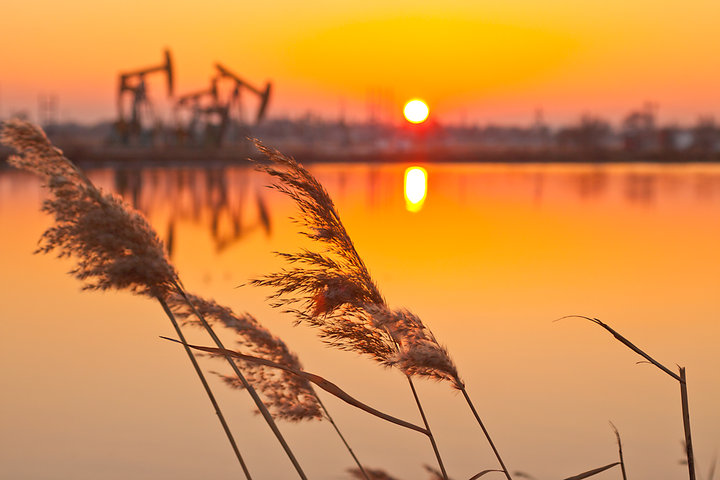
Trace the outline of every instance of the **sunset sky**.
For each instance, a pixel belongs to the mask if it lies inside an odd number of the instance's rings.
[[[382,104],[392,118],[400,117],[403,103],[413,96],[427,100],[434,118],[442,122],[531,122],[535,110],[541,107],[550,123],[571,122],[587,111],[617,121],[624,113],[649,101],[658,103],[661,122],[694,122],[698,115],[720,111],[720,3],[716,0],[689,0],[682,2],[657,2],[646,0],[572,0],[436,1],[401,0],[321,1],[270,0],[251,2],[234,0],[170,1],[29,0],[5,2],[0,17],[0,119],[23,109],[36,119],[38,95],[58,95],[61,120],[91,121],[114,118],[118,72],[161,63],[163,48],[170,48],[175,64],[176,94],[204,88],[213,72],[213,64],[218,60],[258,86],[271,79],[275,89],[269,112],[270,116],[298,116],[310,112],[330,118],[366,119],[368,97],[382,91]],[[159,100],[166,94],[160,76],[150,83],[151,95]]]

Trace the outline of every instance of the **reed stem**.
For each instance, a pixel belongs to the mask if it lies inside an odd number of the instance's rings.
[[[184,344],[184,348],[208,396],[210,400],[235,454],[239,462],[247,480],[252,480],[250,473],[240,453],[234,438],[211,389],[191,350],[186,344],[185,338],[175,317],[166,302],[158,295],[157,299],[173,325],[178,336]]]
[[[477,412],[464,386],[461,390],[471,410],[483,432],[491,447],[504,473],[508,480],[512,480],[512,479],[498,451],[487,430]]]
[[[267,408],[260,398],[256,391],[243,375],[235,362],[229,355],[224,355],[236,375],[250,395],[270,428],[276,437],[302,480],[307,480],[307,478],[289,446],[279,430],[272,416]],[[202,324],[212,339],[219,348],[224,350],[225,348],[221,341],[204,317],[196,308],[187,296],[183,288],[175,281],[174,285],[178,293],[183,297],[185,301]]]
[[[690,480],[696,480],[695,468],[691,434],[687,387],[686,378],[685,367],[679,367],[679,371],[681,396],[682,410],[685,439],[686,454]]]
[[[611,421],[610,424],[615,434],[618,446],[620,464],[623,480],[627,480],[627,477],[625,467],[624,458],[621,440],[620,435],[617,429]]]
[[[444,480],[448,480],[448,477],[433,434],[431,430],[413,382],[410,376],[407,376],[408,381],[413,394],[414,398],[422,419],[434,452]]]
[[[326,417],[331,424],[334,428],[343,443],[354,460],[365,480],[370,480],[368,475],[361,463],[346,440],[344,436],[321,400],[319,396],[315,392],[315,396]]]
[[[696,480],[695,466],[691,435],[687,387],[685,372],[685,367],[679,367],[679,375],[673,372],[638,347],[611,327],[596,318],[592,318],[580,315],[571,315],[563,318],[581,318],[592,322],[598,325],[613,335],[616,339],[641,356],[671,377],[680,383],[683,422],[685,438],[685,445],[689,475],[689,480]]]
[[[413,424],[384,413],[369,406],[359,401],[345,392],[333,383],[319,376],[262,358],[243,354],[235,351],[224,349],[187,344],[189,348],[231,357],[286,371],[305,379],[345,402],[377,417],[400,426],[428,435],[427,430],[422,427]],[[177,343],[183,343],[178,340],[162,336],[160,338]]]

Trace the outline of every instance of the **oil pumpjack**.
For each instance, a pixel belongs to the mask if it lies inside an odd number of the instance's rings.
[[[248,90],[258,96],[260,100],[255,120],[256,124],[260,123],[264,117],[270,97],[272,88],[271,82],[267,82],[264,91],[253,86],[218,62],[215,66],[221,77],[228,78],[234,81],[235,83],[228,105],[229,109],[235,104],[239,111],[241,107],[240,100],[241,88]]]
[[[178,143],[205,146],[221,146],[229,120],[229,105],[220,102],[217,85],[218,79],[217,76],[210,79],[210,87],[204,90],[189,93],[176,98],[174,110]],[[182,123],[181,114],[183,110],[188,110],[190,114],[188,123]]]
[[[176,126],[175,144],[186,145],[220,147],[227,136],[231,125],[235,126],[235,139],[246,139],[248,123],[243,118],[241,94],[244,89],[260,98],[253,124],[257,125],[265,117],[273,85],[268,81],[263,89],[255,87],[219,63],[215,63],[217,74],[211,78],[209,88],[180,96],[175,100],[173,110]],[[155,114],[146,83],[146,77],[153,74],[165,72],[168,97],[173,97],[174,76],[172,59],[169,50],[164,50],[164,63],[152,67],[126,72],[120,74],[117,101],[118,118],[114,125],[114,142],[126,145],[152,146],[158,134],[163,132],[160,118]],[[231,84],[230,89],[225,88],[223,96],[218,85],[225,80]]]
[[[135,139],[140,139],[143,143],[147,127],[143,123],[143,117],[154,117],[153,107],[148,97],[145,79],[147,75],[160,72],[165,72],[167,81],[167,91],[170,98],[173,94],[173,65],[169,50],[164,50],[164,63],[158,66],[151,67],[123,73],[119,77],[119,86],[117,99],[118,119],[115,124],[115,130],[121,143],[128,144]],[[130,117],[127,118],[124,106],[126,96],[130,98]]]
[[[211,79],[210,88],[183,95],[177,98],[174,111],[176,122],[177,142],[181,144],[200,146],[221,146],[228,137],[232,140],[244,142],[249,132],[244,131],[245,124],[242,113],[241,90],[246,89],[258,96],[260,100],[254,123],[257,124],[263,120],[271,94],[271,82],[267,83],[264,90],[256,88],[219,63],[215,65],[218,74]],[[223,79],[231,81],[231,90],[219,88],[219,84]],[[183,122],[181,117],[186,117],[189,112],[189,121]],[[234,136],[230,128],[231,124],[235,127]]]

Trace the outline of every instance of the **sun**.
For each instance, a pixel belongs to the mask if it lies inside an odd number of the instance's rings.
[[[404,111],[404,115],[407,120],[412,123],[416,124],[424,122],[428,117],[429,113],[429,109],[427,105],[424,101],[418,99],[414,99],[409,101],[405,104]]]

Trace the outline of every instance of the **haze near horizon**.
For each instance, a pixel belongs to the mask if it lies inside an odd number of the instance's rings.
[[[541,107],[550,123],[569,122],[588,112],[615,120],[647,100],[658,103],[661,122],[694,122],[698,115],[712,115],[720,105],[720,67],[715,59],[720,3],[702,0],[662,5],[645,0],[629,3],[618,0],[587,2],[517,0],[493,4],[465,1],[425,2],[349,2],[272,0],[248,5],[224,0],[135,2],[72,0],[60,3],[42,0],[6,4],[0,27],[0,117],[26,110],[35,119],[39,94],[58,96],[61,120],[87,122],[114,118],[118,73],[159,63],[164,47],[172,51],[176,72],[176,92],[182,93],[206,87],[216,61],[226,64],[255,85],[272,80],[275,89],[269,114],[274,117],[314,114],[328,118],[367,119],[369,102],[379,102],[390,118],[400,117],[403,103],[414,96],[426,99],[436,119],[445,122],[530,122],[534,111]],[[149,81],[153,98],[165,98],[162,82]]]

